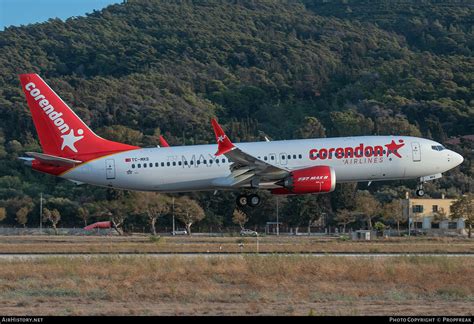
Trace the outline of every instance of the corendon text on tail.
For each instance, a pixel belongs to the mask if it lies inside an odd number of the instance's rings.
[[[216,136],[216,144],[170,147],[164,138],[160,138],[161,147],[146,148],[110,141],[97,136],[37,74],[21,74],[20,80],[39,138],[43,152],[27,152],[28,157],[21,158],[35,170],[58,176],[75,182],[107,187],[143,191],[176,192],[254,189],[255,193],[239,196],[236,203],[256,207],[261,202],[257,190],[268,190],[272,193],[288,195],[325,193],[335,190],[336,183],[387,180],[419,179],[418,194],[423,194],[422,185],[425,181],[440,178],[442,174],[463,162],[462,156],[429,139],[405,136],[369,136],[238,143],[232,143],[216,120],[210,120]]]

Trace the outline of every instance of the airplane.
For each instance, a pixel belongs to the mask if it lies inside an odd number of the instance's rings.
[[[363,136],[238,143],[232,143],[216,120],[211,120],[217,144],[181,146],[171,146],[161,137],[161,147],[146,148],[110,141],[95,134],[37,74],[21,74],[20,79],[40,142],[43,152],[26,152],[27,157],[20,158],[35,170],[72,181],[77,184],[85,183],[104,187],[140,191],[153,191],[167,193],[180,192],[230,190],[254,189],[267,190],[276,195],[291,195],[329,193],[335,190],[336,183],[363,182],[390,180],[418,179],[417,195],[423,196],[423,183],[440,178],[443,173],[464,162],[461,155],[432,140],[408,136]],[[239,194],[237,201],[238,206],[257,207],[261,201],[259,194]]]

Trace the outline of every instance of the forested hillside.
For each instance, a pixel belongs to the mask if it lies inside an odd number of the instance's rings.
[[[17,74],[29,72],[39,73],[72,108],[98,133],[107,138],[141,146],[155,146],[161,133],[173,145],[214,142],[209,118],[217,116],[235,142],[256,140],[304,137],[379,134],[395,134],[421,136],[441,142],[465,156],[465,163],[442,179],[427,186],[427,194],[435,196],[443,192],[453,197],[473,189],[472,142],[462,140],[459,145],[449,146],[447,139],[474,133],[474,6],[468,1],[395,1],[374,3],[370,1],[161,1],[143,0],[114,5],[83,17],[8,28],[0,34],[0,205],[7,209],[4,224],[37,224],[39,193],[43,192],[51,209],[58,209],[62,216],[60,224],[81,226],[79,208],[87,205],[90,220],[103,218],[97,210],[102,202],[124,199],[129,193],[118,192],[112,193],[100,188],[80,186],[31,171],[16,159],[25,151],[40,150],[36,134]],[[358,198],[355,186],[346,185],[329,195],[290,198],[286,203],[289,210],[299,210],[285,220],[294,225],[305,224],[325,213],[331,221],[339,209],[353,209]],[[231,224],[235,193],[200,193],[189,195],[200,202],[207,215],[200,226],[223,226]],[[383,203],[402,197],[405,191],[414,189],[415,182],[371,184],[370,194]],[[267,198],[261,209],[249,210],[250,224],[264,224],[275,217],[274,198]],[[148,220],[129,216],[128,224],[144,225]],[[21,206],[28,206],[27,210],[17,215]],[[170,220],[165,217],[159,221],[164,224]],[[367,189],[366,184],[360,184],[358,189]]]

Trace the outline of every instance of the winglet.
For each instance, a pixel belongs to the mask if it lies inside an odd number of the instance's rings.
[[[212,118],[211,122],[213,127],[217,142],[218,146],[218,151],[214,154],[217,156],[224,154],[230,151],[236,147],[233,144],[225,134],[223,130],[216,120]]]
[[[163,147],[170,147],[170,146],[163,136],[161,135],[159,136],[160,146]]]

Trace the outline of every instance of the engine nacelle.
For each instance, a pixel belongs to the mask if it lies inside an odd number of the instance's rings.
[[[326,193],[334,191],[336,184],[336,175],[334,169],[329,166],[325,166],[321,165],[298,170],[292,171],[289,176],[278,183],[285,188],[278,188],[271,191],[272,194],[298,194],[321,193]]]

